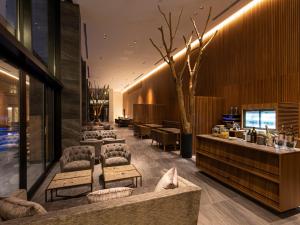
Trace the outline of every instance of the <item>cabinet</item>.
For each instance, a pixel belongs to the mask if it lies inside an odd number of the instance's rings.
[[[197,135],[196,150],[196,165],[201,171],[238,190],[271,208],[277,211],[282,212],[298,207],[300,204],[300,149],[290,150],[281,150],[279,151],[274,148],[236,140],[227,140],[209,135]]]

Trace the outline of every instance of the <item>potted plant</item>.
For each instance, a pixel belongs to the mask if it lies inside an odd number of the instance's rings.
[[[159,53],[163,61],[168,65],[175,83],[179,109],[181,124],[182,124],[181,147],[181,157],[188,158],[192,157],[192,139],[193,123],[195,111],[195,92],[200,69],[204,51],[217,34],[217,31],[206,40],[204,38],[211,16],[211,8],[210,8],[203,31],[200,33],[197,27],[195,20],[191,18],[193,29],[188,39],[184,35],[183,37],[185,45],[185,53],[183,61],[179,66],[175,64],[174,53],[177,48],[174,48],[174,40],[176,36],[180,22],[183,10],[180,13],[175,28],[172,22],[172,13],[169,11],[168,17],[162,10],[158,4],[158,10],[162,16],[167,27],[167,33],[162,25],[158,29],[161,36],[162,47],[159,47],[150,37],[150,41],[154,47]],[[183,78],[186,71],[187,71],[189,81],[188,86],[189,99],[187,108],[185,107],[183,86]],[[195,34],[197,41],[195,45],[192,41]],[[193,61],[191,59],[193,54]]]

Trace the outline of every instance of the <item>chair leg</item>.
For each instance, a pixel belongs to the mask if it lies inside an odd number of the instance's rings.
[[[164,144],[163,149],[164,147],[164,151],[166,151],[166,146]]]

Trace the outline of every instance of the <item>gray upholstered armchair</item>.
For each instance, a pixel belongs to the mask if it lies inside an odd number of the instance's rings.
[[[82,140],[91,140],[91,139],[93,140],[100,139],[100,135],[99,131],[84,131],[82,136]]]
[[[128,145],[127,145],[123,143],[116,143],[112,144],[109,144],[102,146],[101,153],[102,167],[118,166],[123,165],[129,165],[131,162],[131,154],[128,149]]]
[[[61,172],[69,172],[74,171],[91,169],[92,171],[94,170],[95,152],[95,148],[92,146],[74,146],[64,149],[63,154],[60,159],[60,164]]]
[[[101,139],[112,138],[116,139],[117,137],[116,133],[114,132],[116,131],[110,130],[103,130],[101,131],[100,132],[100,137]]]

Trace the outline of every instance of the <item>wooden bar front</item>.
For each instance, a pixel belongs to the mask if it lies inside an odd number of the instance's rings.
[[[277,211],[282,212],[298,207],[300,204],[300,149],[290,150],[277,150],[274,148],[250,143],[240,140],[229,140],[223,139],[209,135],[197,135],[196,152],[196,165],[202,171],[253,198],[267,206]]]

